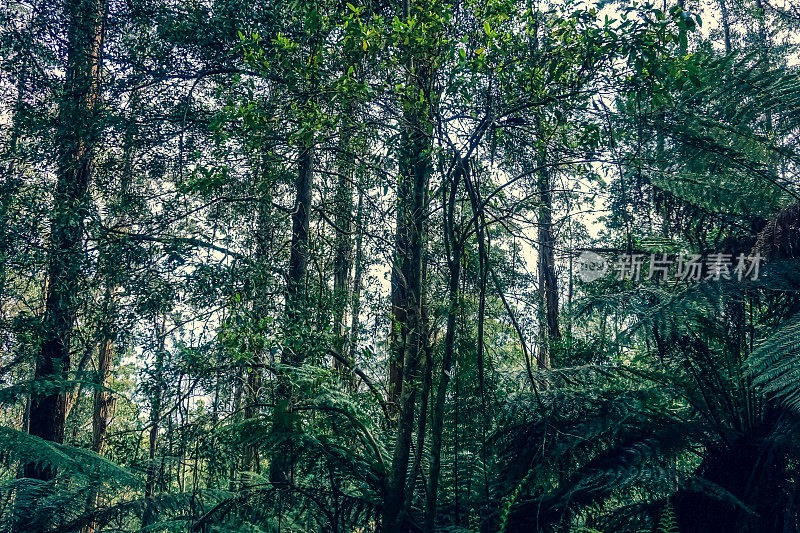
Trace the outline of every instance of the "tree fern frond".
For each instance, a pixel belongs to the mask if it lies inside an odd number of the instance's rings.
[[[31,463],[51,469],[57,472],[68,472],[72,475],[76,475],[85,479],[102,480],[110,483],[135,486],[140,483],[139,478],[128,470],[89,450],[56,443],[10,428],[0,426],[0,446],[11,451],[22,463]]]
[[[746,363],[749,374],[753,377],[753,383],[765,393],[773,397],[789,408],[795,410],[800,409],[800,353],[800,312],[788,320],[768,338],[763,341],[759,346],[748,358]]]

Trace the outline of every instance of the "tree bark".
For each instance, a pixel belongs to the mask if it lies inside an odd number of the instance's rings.
[[[349,347],[349,356],[348,360],[355,365],[358,345],[358,337],[359,323],[361,308],[361,294],[362,276],[364,267],[363,246],[363,232],[361,229],[363,222],[363,192],[359,190],[359,195],[356,218],[356,226],[357,230],[355,250],[354,271],[352,294],[351,321]]]
[[[261,198],[259,205],[256,233],[255,266],[256,271],[253,276],[252,295],[252,330],[256,336],[263,333],[262,320],[268,316],[267,302],[269,298],[267,292],[269,280],[268,270],[269,264],[269,250],[272,244],[270,229],[272,199],[269,164],[266,157],[263,157],[261,173],[262,177],[260,194]],[[261,402],[263,383],[263,365],[267,364],[265,351],[263,346],[256,345],[250,359],[253,364],[245,370],[247,375],[246,384],[247,397],[243,413],[245,420],[252,420],[258,415],[259,409],[255,406]],[[252,443],[245,447],[243,461],[243,470],[260,473],[260,461],[258,443]]]
[[[435,532],[435,522],[437,510],[438,490],[441,472],[441,451],[443,438],[444,410],[448,386],[455,353],[455,332],[459,298],[458,290],[460,282],[462,243],[456,236],[455,231],[454,213],[456,192],[463,169],[456,169],[449,193],[449,198],[444,204],[444,240],[449,270],[448,303],[448,312],[441,371],[436,390],[431,418],[431,439],[429,465],[428,488],[426,496],[425,532]]]
[[[397,433],[393,453],[392,466],[387,480],[382,528],[387,532],[405,531],[408,527],[404,513],[406,493],[406,482],[418,389],[421,385],[419,375],[423,338],[422,296],[423,278],[423,242],[428,180],[430,170],[431,106],[430,100],[433,71],[428,65],[408,59],[409,74],[406,89],[398,182],[397,203],[398,214],[395,250],[395,262],[392,273],[393,342],[392,359],[390,366],[390,401],[397,403]]]
[[[560,338],[558,314],[558,289],[555,271],[555,258],[554,254],[555,242],[552,230],[552,198],[550,177],[546,167],[546,151],[542,147],[539,159],[538,186],[540,198],[538,233],[538,242],[539,246],[538,263],[540,311],[539,315],[540,349],[538,363],[540,369],[548,369],[551,365],[550,354],[552,342]]]
[[[165,342],[166,330],[164,322],[159,325],[158,318],[154,318],[154,333],[156,337],[156,347],[154,373],[152,377],[153,387],[150,399],[150,428],[148,438],[148,456],[144,494],[145,504],[145,509],[142,521],[143,528],[152,522],[153,515],[153,507],[151,501],[155,493],[159,468],[157,467],[155,458],[158,447],[158,436],[162,414],[164,389],[163,366],[165,351]]]
[[[337,163],[338,181],[335,196],[335,211],[334,222],[336,235],[334,247],[333,274],[333,306],[334,350],[344,358],[349,358],[346,312],[349,292],[348,283],[351,266],[352,245],[351,226],[353,203],[352,194],[355,163],[355,154],[351,145],[352,135],[351,131],[354,121],[350,119],[355,111],[353,101],[348,101],[344,109],[345,123],[342,128],[340,150]],[[335,359],[334,366],[341,374],[345,372],[345,366]]]
[[[295,185],[296,199],[292,217],[292,234],[286,295],[285,327],[286,337],[281,359],[283,365],[296,367],[303,363],[304,342],[306,317],[305,308],[305,296],[303,288],[307,271],[307,252],[313,176],[313,164],[314,152],[313,141],[303,142],[298,157],[298,171]],[[273,430],[277,436],[288,434],[296,428],[291,413],[291,384],[285,374],[278,378],[274,416]],[[273,483],[286,484],[291,480],[291,451],[287,445],[280,445],[277,449],[270,466],[270,479]]]
[[[109,387],[110,369],[113,363],[115,334],[113,330],[114,326],[116,299],[114,292],[115,288],[108,282],[104,298],[102,322],[100,328],[100,336],[93,402],[92,427],[92,450],[99,455],[103,455],[107,439],[107,430],[114,415],[115,399],[108,389]],[[98,490],[90,495],[87,505],[88,512],[92,512],[102,505],[102,496]],[[92,533],[98,529],[100,525],[93,519],[85,528],[85,533]]]
[[[37,357],[34,375],[36,386],[31,394],[29,433],[57,443],[63,443],[66,418],[66,390],[64,384],[70,368],[70,343],[77,311],[83,263],[86,259],[83,249],[84,221],[87,215],[94,149],[98,140],[97,109],[100,99],[100,82],[101,60],[106,10],[106,3],[102,0],[71,0],[64,5],[68,18],[68,59],[66,85],[60,104],[56,142],[59,160],[57,184],[53,200],[45,308],[42,326],[41,347]],[[56,475],[52,469],[31,462],[25,466],[25,477],[47,480]]]
[[[730,29],[729,16],[726,2],[728,0],[718,0],[721,12],[721,21],[723,32],[724,42],[725,46],[726,54],[730,54],[732,50],[732,45],[731,40]]]

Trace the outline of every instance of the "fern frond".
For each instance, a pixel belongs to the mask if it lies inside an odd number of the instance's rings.
[[[657,533],[679,533],[676,515],[674,509],[672,502],[668,500],[663,506],[660,515],[657,529]]]
[[[800,312],[785,322],[781,327],[765,340],[760,345],[748,358],[746,363],[749,374],[753,377],[753,383],[763,392],[779,401],[786,407],[796,411],[800,409]]]
[[[140,482],[139,478],[130,471],[103,457],[89,450],[56,443],[11,428],[0,426],[0,447],[10,450],[15,457],[24,463],[30,463],[59,472],[65,472],[83,479],[102,480],[106,482],[118,485],[137,486]]]

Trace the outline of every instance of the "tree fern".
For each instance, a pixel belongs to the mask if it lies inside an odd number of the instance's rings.
[[[769,395],[787,407],[796,411],[800,409],[800,313],[793,316],[782,325],[769,337],[763,341],[747,360],[748,371],[753,378],[753,383],[763,392]]]

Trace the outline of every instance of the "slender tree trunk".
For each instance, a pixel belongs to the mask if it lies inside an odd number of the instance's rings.
[[[431,439],[429,465],[428,487],[426,498],[425,532],[434,532],[437,510],[438,490],[441,472],[441,454],[446,396],[455,353],[455,332],[459,298],[458,292],[460,281],[462,244],[455,234],[454,212],[456,192],[462,169],[455,171],[449,197],[444,206],[444,231],[449,273],[448,302],[448,312],[441,371],[435,395],[431,419]]]
[[[411,505],[417,480],[421,471],[428,416],[429,416],[428,408],[430,393],[432,386],[432,365],[433,367],[430,339],[431,335],[424,289],[421,298],[421,316],[420,355],[422,368],[421,373],[421,389],[419,393],[419,404],[414,458],[410,477],[406,483],[406,492],[407,496],[403,504],[402,515],[407,516]],[[426,279],[427,269],[427,262],[423,260],[422,271],[422,280]]]
[[[546,167],[546,150],[542,148],[538,161],[540,169],[538,173],[538,184],[540,199],[538,231],[538,242],[539,246],[538,261],[540,312],[540,347],[538,364],[540,369],[551,368],[550,351],[552,342],[560,338],[559,322],[558,289],[555,271],[555,241],[552,230],[552,198],[550,177]]]
[[[730,54],[732,50],[731,38],[730,31],[729,16],[727,6],[727,0],[718,0],[721,12],[721,21],[723,32],[726,54]]]
[[[480,530],[484,531],[488,525],[487,516],[490,503],[488,468],[487,442],[489,417],[487,406],[485,367],[485,317],[487,284],[490,267],[490,243],[485,214],[477,180],[472,180],[469,174],[464,173],[465,182],[472,206],[473,214],[475,220],[478,249],[478,309],[477,332],[477,350],[476,357],[478,376],[478,387],[481,403],[481,459],[484,463],[483,476],[483,508],[481,512]]]
[[[66,390],[64,384],[70,368],[70,342],[77,312],[83,263],[86,259],[83,249],[84,221],[88,210],[93,154],[98,135],[96,115],[100,97],[100,74],[106,3],[101,0],[71,0],[64,5],[68,18],[68,61],[66,87],[60,103],[56,143],[59,152],[58,177],[53,201],[45,309],[42,326],[41,346],[36,362],[34,378],[39,385],[31,394],[29,433],[59,443],[63,442],[66,419]],[[36,463],[28,463],[25,468],[25,476],[44,480],[54,477],[55,471]]]
[[[247,401],[244,408],[244,420],[251,421],[257,416],[258,412],[256,405],[258,404],[262,386],[262,370],[259,364],[260,360],[257,353],[252,360],[256,363],[246,369],[247,377]],[[245,446],[243,461],[242,466],[244,471],[251,472],[259,472],[260,463],[258,446],[255,443]]]
[[[304,310],[301,304],[304,297],[303,287],[307,271],[308,249],[309,218],[311,207],[311,194],[313,182],[313,171],[314,149],[313,144],[309,143],[302,147],[299,154],[298,169],[296,184],[296,200],[292,216],[292,237],[290,250],[289,273],[287,288],[287,302],[286,313],[292,324],[297,324],[296,320],[302,320],[304,316]],[[296,347],[288,352],[290,362],[294,362],[299,353]]]
[[[149,525],[153,518],[153,505],[151,501],[155,493],[159,469],[155,460],[159,442],[158,436],[162,414],[164,383],[163,370],[166,330],[163,316],[162,323],[158,324],[158,317],[154,321],[154,332],[156,336],[156,348],[154,369],[152,379],[153,384],[150,401],[150,428],[148,438],[148,457],[146,473],[144,496],[145,502],[145,510],[142,522],[142,527]]]
[[[419,373],[424,329],[422,313],[423,261],[423,227],[426,216],[427,185],[430,168],[429,151],[432,126],[430,115],[430,98],[433,75],[432,69],[409,58],[408,98],[405,102],[398,183],[398,223],[396,237],[395,260],[392,276],[392,298],[394,321],[392,333],[394,337],[393,361],[390,367],[390,401],[398,403],[397,430],[391,468],[387,480],[382,528],[387,532],[405,531],[408,527],[404,513],[406,494],[406,483],[418,390],[421,385]],[[403,380],[398,381],[398,369]],[[422,101],[418,101],[420,94],[424,95]]]
[[[477,354],[478,385],[483,405],[485,401],[484,347],[486,296],[486,291],[489,269],[489,245],[487,241],[486,223],[485,216],[479,191],[477,187],[477,180],[473,181],[467,173],[464,174],[465,183],[472,207],[476,230],[476,238],[478,246],[478,299]]]
[[[348,360],[355,366],[358,344],[358,339],[359,323],[361,308],[361,295],[362,275],[364,267],[363,240],[363,231],[361,230],[363,222],[363,192],[359,190],[359,195],[356,218],[356,238],[353,282],[352,293],[351,321],[349,347],[349,356]]]
[[[234,414],[234,420],[239,423],[242,419],[241,406],[242,398],[246,380],[244,375],[242,369],[238,369],[235,378],[233,394],[233,402],[232,411]],[[228,491],[234,491],[237,489],[237,475],[239,468],[239,457],[234,455],[229,462],[229,478]]]
[[[285,331],[286,338],[281,360],[283,365],[295,367],[302,364],[306,331],[305,295],[303,288],[307,271],[307,252],[313,176],[313,165],[314,149],[312,140],[302,145],[299,152],[297,177],[295,185],[296,199],[292,217],[292,236],[290,250],[289,270],[286,293]],[[279,378],[276,393],[276,402],[273,428],[277,435],[287,434],[295,429],[291,421],[291,385],[285,375]],[[286,446],[278,446],[270,467],[270,478],[273,483],[288,483],[291,476],[291,450]]]
[[[762,0],[756,0],[756,5],[757,11],[756,15],[758,19],[758,48],[760,52],[761,59],[764,63],[764,70],[770,70],[772,62],[770,56],[770,45],[766,22],[766,14]],[[765,124],[765,128],[768,133],[772,133],[774,125],[772,110],[772,105],[766,108]],[[774,155],[769,165],[775,167],[777,162],[776,162]]]
[[[334,247],[333,274],[333,286],[334,314],[333,318],[334,338],[334,350],[349,362],[348,340],[346,314],[349,293],[348,281],[351,268],[352,240],[351,234],[353,176],[355,167],[355,155],[351,141],[352,135],[351,131],[354,121],[350,119],[355,110],[352,100],[348,102],[344,109],[345,123],[342,130],[340,148],[338,159],[338,180],[335,197],[335,211],[334,222],[336,234]],[[336,359],[333,366],[341,373],[346,372],[345,366]]]
[[[112,394],[108,391],[111,367],[113,363],[114,349],[114,327],[116,300],[114,292],[115,287],[107,283],[104,299],[100,330],[100,336],[93,402],[92,431],[92,450],[99,455],[103,455],[107,439],[107,430],[114,415],[115,399]],[[99,490],[91,494],[87,503],[87,511],[92,512],[102,505],[102,497]],[[85,529],[85,533],[92,533],[98,529],[99,524],[93,519]]]
[[[407,319],[409,294],[407,275],[411,244],[408,230],[409,220],[409,207],[411,203],[411,195],[410,178],[407,172],[401,171],[398,177],[397,193],[397,211],[394,254],[391,275],[391,297],[392,319],[391,329],[389,334],[390,352],[388,387],[388,398],[390,407],[396,416],[402,391],[403,377],[403,359],[405,351],[404,343],[408,333]]]
[[[269,281],[268,269],[269,255],[269,250],[272,244],[269,223],[272,215],[271,208],[272,203],[269,173],[269,163],[264,156],[262,163],[261,201],[259,207],[256,235],[255,266],[256,270],[252,279],[252,288],[253,330],[259,334],[262,332],[262,320],[268,316],[267,301],[268,301],[267,288]],[[263,366],[266,362],[266,354],[262,346],[256,346],[250,360],[253,364],[246,369],[246,384],[247,396],[243,414],[246,420],[253,420],[258,414],[259,410],[256,406],[261,401],[263,380]],[[260,473],[260,463],[259,450],[256,442],[245,446],[243,461],[243,470]]]

